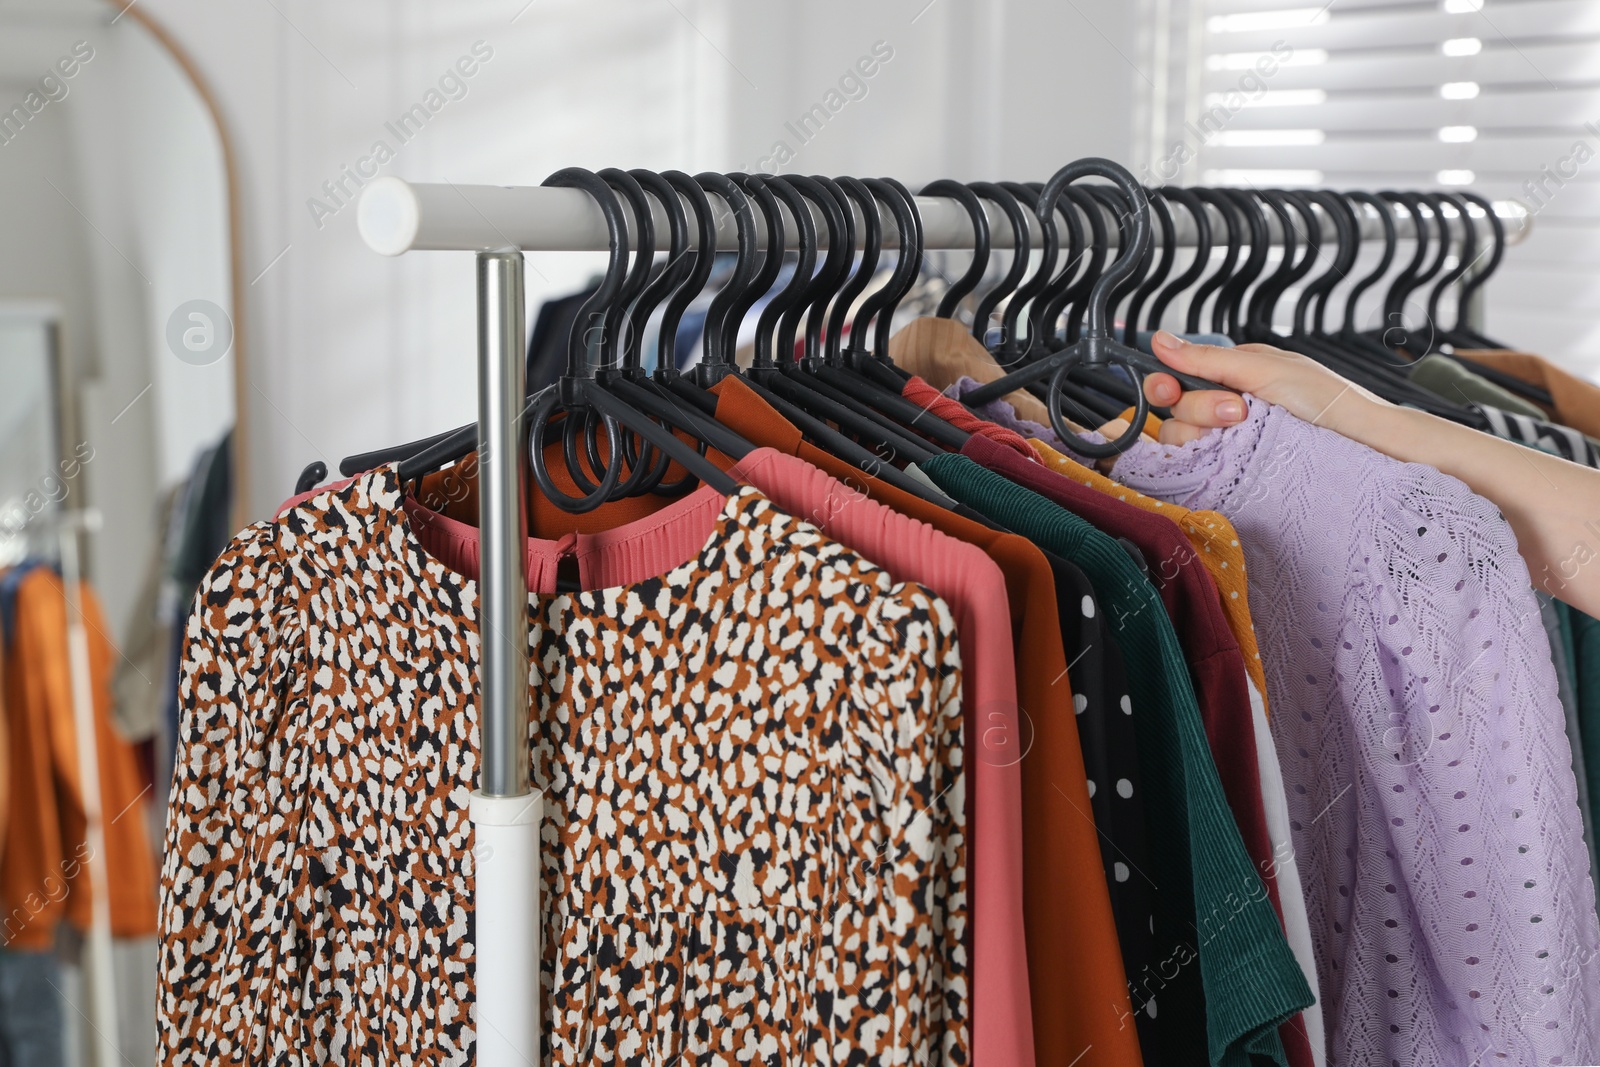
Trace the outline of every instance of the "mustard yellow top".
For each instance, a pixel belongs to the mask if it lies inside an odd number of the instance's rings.
[[[1124,486],[1052,448],[1041,440],[1032,438],[1031,442],[1047,467],[1083,485],[1149,512],[1162,515],[1176,523],[1196,550],[1203,565],[1215,584],[1230,627],[1243,653],[1247,672],[1266,706],[1266,688],[1263,669],[1249,611],[1245,561],[1239,539],[1229,520],[1218,512],[1207,510],[1194,511],[1150,497]]]

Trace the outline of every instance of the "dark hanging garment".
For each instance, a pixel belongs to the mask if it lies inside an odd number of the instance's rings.
[[[567,345],[573,324],[581,307],[600,287],[597,281],[578,292],[544,302],[539,309],[530,338],[527,360],[527,388],[530,393],[555,382],[565,370],[567,363]]]

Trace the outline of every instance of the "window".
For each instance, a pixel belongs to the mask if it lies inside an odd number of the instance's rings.
[[[1319,185],[1377,190],[1468,187],[1493,200],[1520,199],[1534,214],[1532,234],[1510,251],[1488,289],[1486,333],[1600,377],[1600,111],[1600,4],[1578,0],[1421,0],[1407,3],[1346,0],[1310,5],[1275,0],[1153,0],[1152,64],[1159,72],[1149,111],[1145,181],[1238,185]]]

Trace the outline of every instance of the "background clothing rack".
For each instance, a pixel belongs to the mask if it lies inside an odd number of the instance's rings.
[[[90,901],[90,924],[86,936],[83,972],[92,1045],[88,1060],[102,1067],[114,1067],[125,1060],[119,1045],[117,981],[112,948],[112,926],[105,810],[101,790],[101,766],[88,633],[83,607],[80,535],[96,532],[102,527],[102,515],[95,507],[37,513],[10,532],[28,549],[55,553],[66,605],[67,675],[84,818],[86,855],[82,862],[82,876]]]
[[[528,761],[526,510],[522,445],[526,376],[523,251],[605,251],[609,243],[602,210],[585,192],[573,188],[414,184],[388,175],[368,183],[358,204],[358,229],[369,247],[388,256],[422,249],[477,252],[479,454],[479,719],[481,771],[470,809],[476,841],[474,853],[476,936],[475,942],[477,1062],[484,1067],[518,1067],[538,1061],[539,903],[538,855],[542,797],[531,788]],[[953,198],[915,197],[927,250],[972,248],[974,235],[966,209]],[[1532,212],[1508,200],[1493,206],[1507,226],[1507,243],[1518,243],[1531,231]],[[1012,247],[1012,232],[1003,215],[987,204],[994,247]],[[725,210],[717,218],[718,248],[737,249],[735,219]],[[1383,233],[1377,213],[1368,207],[1361,216],[1361,239],[1374,240]],[[1397,207],[1394,220],[1399,238],[1416,236],[1412,217]],[[885,246],[898,246],[895,219],[885,212],[882,229]],[[1195,244],[1194,224],[1178,216],[1178,244]],[[1491,233],[1488,217],[1472,213],[1481,237]],[[653,204],[659,233],[668,225],[663,209]],[[825,242],[826,224],[818,215],[818,241]],[[1334,236],[1331,220],[1321,215],[1327,239]]]

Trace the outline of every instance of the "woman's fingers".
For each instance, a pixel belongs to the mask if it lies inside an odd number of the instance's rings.
[[[1243,420],[1246,413],[1245,402],[1239,395],[1231,392],[1211,390],[1185,392],[1178,401],[1171,405],[1171,418],[1207,429],[1230,426]]]
[[[1156,372],[1146,375],[1144,382],[1145,394],[1151,405],[1166,407],[1176,403],[1182,394],[1182,387],[1175,377],[1167,373]]]
[[[1160,443],[1168,445],[1184,445],[1205,435],[1210,432],[1210,428],[1198,426],[1176,419],[1167,419],[1162,421],[1158,435]]]

